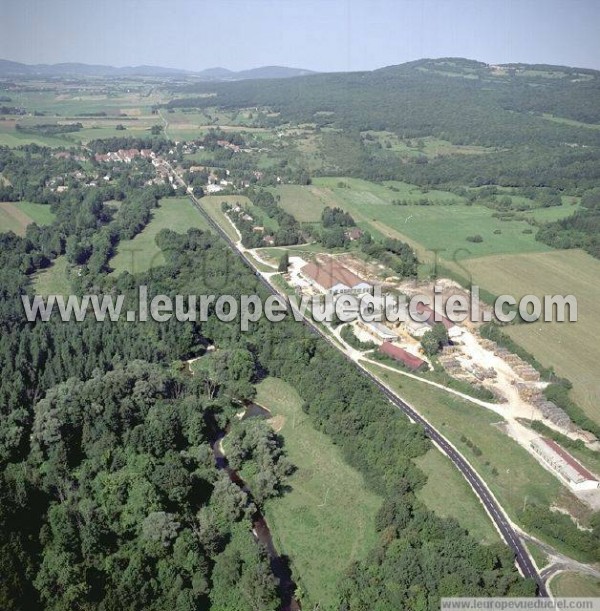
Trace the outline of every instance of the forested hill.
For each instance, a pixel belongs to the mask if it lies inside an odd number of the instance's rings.
[[[273,119],[313,123],[323,127],[340,127],[361,130],[391,130],[405,137],[438,136],[454,143],[501,147],[530,143],[555,144],[569,142],[597,146],[600,142],[600,132],[585,127],[558,123],[539,116],[545,113],[580,122],[600,122],[600,73],[592,70],[550,66],[532,66],[522,65],[492,66],[465,59],[418,60],[369,72],[317,74],[289,79],[213,84],[202,83],[180,86],[176,92],[188,96],[210,92],[216,93],[216,102],[223,107],[268,106],[282,115]],[[170,107],[215,105],[215,98],[198,98],[186,97],[170,101]]]

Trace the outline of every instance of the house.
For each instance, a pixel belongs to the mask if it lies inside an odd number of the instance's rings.
[[[269,235],[263,237],[263,242],[269,246],[274,246],[275,244],[275,240],[273,236]]]
[[[264,233],[265,229],[264,226],[254,226],[252,229],[253,232],[258,233]]]
[[[324,263],[310,262],[301,268],[301,273],[308,281],[312,285],[320,291],[327,294],[336,294],[349,293],[358,294],[372,292],[373,286],[365,281],[333,259],[330,259]]]
[[[364,234],[364,232],[360,229],[356,227],[350,229],[345,232],[345,237],[351,241],[354,241],[360,239]]]
[[[379,351],[397,361],[402,363],[411,370],[415,370],[427,367],[427,363],[418,357],[410,353],[398,346],[390,342],[384,342],[379,346]]]
[[[537,455],[542,459],[544,463],[569,485],[570,488],[577,491],[595,489],[600,488],[600,482],[599,478],[583,467],[576,459],[553,440],[544,437],[540,437],[531,441],[530,446]]]
[[[215,184],[209,184],[204,188],[205,192],[210,194],[212,193],[216,193],[223,190],[223,189],[224,188],[219,185]]]

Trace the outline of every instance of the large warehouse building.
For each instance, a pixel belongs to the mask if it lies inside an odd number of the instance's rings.
[[[427,363],[415,355],[408,352],[402,348],[389,342],[385,342],[379,346],[380,352],[403,364],[411,370],[415,370],[427,367]]]
[[[304,276],[312,285],[323,293],[336,294],[350,293],[357,294],[372,292],[373,285],[365,281],[336,261],[332,259],[322,263],[311,262],[302,267],[301,271]]]
[[[542,459],[551,468],[574,490],[588,490],[595,489],[600,487],[600,482],[596,476],[586,469],[570,454],[554,441],[543,437],[539,437],[531,441],[531,447]]]

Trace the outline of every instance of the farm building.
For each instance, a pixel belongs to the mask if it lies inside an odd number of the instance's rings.
[[[382,342],[390,342],[398,339],[398,334],[393,331],[389,328],[381,323],[375,322],[367,322],[360,320],[356,324],[376,339]]]
[[[379,348],[380,352],[402,363],[409,368],[413,370],[416,370],[427,365],[425,361],[401,348],[389,342],[384,342]]]
[[[543,437],[539,437],[531,441],[531,447],[553,471],[555,471],[569,486],[572,490],[588,490],[595,489],[600,487],[600,482],[597,477],[586,469],[570,454],[554,441]]]
[[[302,267],[301,271],[305,278],[315,287],[324,293],[333,294],[351,293],[358,294],[371,292],[374,287],[334,260],[329,260],[323,264],[311,262]]]
[[[422,337],[431,327],[427,323],[414,321],[409,318],[401,324],[406,332],[415,337]]]

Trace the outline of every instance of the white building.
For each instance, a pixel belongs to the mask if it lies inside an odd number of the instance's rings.
[[[326,294],[337,294],[350,293],[357,294],[368,293],[372,291],[373,285],[365,281],[343,266],[333,259],[331,259],[322,264],[311,262],[305,265],[301,270],[302,274],[308,281],[312,285],[320,291]]]
[[[358,319],[358,326],[380,342],[391,342],[398,339],[398,334],[383,324],[376,322],[366,322]]]
[[[571,489],[576,490],[588,490],[600,488],[600,482],[598,478],[585,468],[571,455],[554,441],[543,437],[539,437],[531,441],[531,448],[538,454],[545,464],[558,474],[560,478],[568,484]]]

